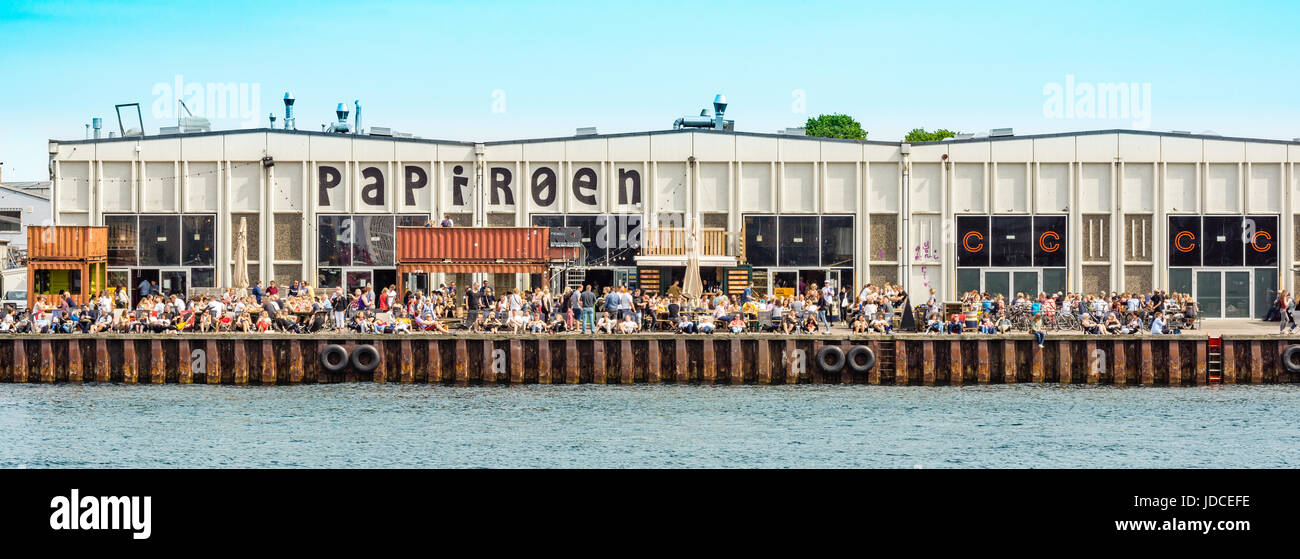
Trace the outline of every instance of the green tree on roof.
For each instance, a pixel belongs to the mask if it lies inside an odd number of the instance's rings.
[[[807,136],[861,140],[866,140],[867,133],[862,127],[860,123],[850,116],[842,114],[823,114],[813,118],[809,118],[805,124],[805,132]]]

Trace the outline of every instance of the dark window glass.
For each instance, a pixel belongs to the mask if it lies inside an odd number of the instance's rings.
[[[780,266],[818,266],[818,259],[820,242],[818,236],[818,218],[814,216],[781,216],[778,221],[779,225],[779,237],[778,260]]]
[[[175,266],[180,263],[181,241],[180,220],[179,216],[140,216],[139,220],[141,249],[140,254],[140,266]]]
[[[324,289],[333,289],[341,286],[342,276],[342,271],[338,268],[318,268],[317,288]]]
[[[1245,224],[1246,230],[1243,235],[1243,241],[1247,243],[1245,247],[1245,265],[1250,266],[1278,266],[1278,247],[1280,240],[1277,229],[1278,218],[1274,216],[1247,216]]]
[[[580,238],[585,254],[584,263],[590,265],[604,265],[607,256],[603,241],[598,238],[606,216],[586,215],[581,216],[571,215],[565,218],[567,227],[577,227],[580,231]]]
[[[745,255],[747,263],[753,266],[775,266],[777,262],[777,243],[776,218],[772,216],[744,216],[745,240]]]
[[[1174,266],[1201,266],[1201,246],[1202,242],[1201,221],[1199,216],[1169,216],[1169,265]]]
[[[401,215],[397,217],[397,226],[402,227],[422,227],[427,225],[429,221],[429,216],[425,215]]]
[[[852,266],[854,261],[854,218],[850,216],[823,216],[822,220],[821,239],[821,267],[841,267]]]
[[[353,223],[350,216],[330,215],[323,215],[318,217],[318,266],[351,266],[351,245]]]
[[[1192,282],[1192,270],[1185,268],[1171,268],[1169,271],[1169,292],[1191,294],[1193,289]]]
[[[1042,271],[1042,287],[1041,291],[1049,295],[1053,295],[1059,292],[1063,293],[1066,291],[1067,277],[1067,270],[1064,268],[1049,268]]]
[[[608,236],[609,256],[611,264],[622,265],[634,265],[634,256],[640,254],[641,230],[641,215],[601,216],[608,217]]]
[[[957,290],[959,295],[974,290],[980,290],[981,269],[973,268],[959,268],[956,270],[957,276]]]
[[[1243,233],[1243,221],[1241,217],[1208,216],[1203,218],[1203,243],[1202,266],[1242,266],[1244,254]]]
[[[1067,265],[1067,225],[1065,216],[1035,216],[1033,220],[1034,230],[1034,266],[1039,268],[1048,267],[1062,267]],[[1054,292],[1046,291],[1050,294]]]
[[[564,217],[559,215],[531,215],[531,222],[533,226],[554,228],[559,227],[564,227]]]
[[[213,266],[215,262],[215,251],[214,247],[215,239],[215,216],[185,216],[181,217],[182,227],[182,265],[191,266]],[[210,287],[195,283],[195,287]]]
[[[956,217],[957,231],[956,243],[957,247],[957,266],[964,267],[984,267],[989,265],[989,218],[985,216],[960,216]],[[974,281],[976,289],[979,283],[977,275]]]
[[[21,229],[21,210],[6,210],[0,212],[0,232],[19,232]]]
[[[214,268],[193,268],[190,272],[190,280],[193,287],[215,287],[215,283]]]
[[[104,222],[108,229],[107,251],[108,265],[113,266],[134,266],[137,262],[138,223],[136,215],[104,215]]]
[[[1033,246],[1034,240],[1032,233],[1032,218],[1025,216],[991,218],[989,245],[991,266],[1027,267],[1032,265]]]
[[[354,235],[353,239],[352,266],[394,266],[394,218],[390,215],[358,215],[353,217]]]

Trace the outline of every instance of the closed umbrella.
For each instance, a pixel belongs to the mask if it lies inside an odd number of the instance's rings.
[[[241,217],[239,226],[234,240],[235,244],[234,248],[235,252],[235,267],[232,278],[232,286],[238,290],[239,297],[246,296],[249,285],[247,270],[248,253],[247,236],[247,228],[246,217]]]
[[[687,235],[687,262],[682,290],[684,294],[691,298],[702,296],[703,287],[700,274],[698,220],[693,220]]]

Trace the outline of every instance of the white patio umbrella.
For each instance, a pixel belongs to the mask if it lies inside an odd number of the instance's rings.
[[[236,288],[239,296],[246,296],[249,285],[247,270],[248,253],[246,217],[241,217],[239,226],[234,240],[235,260],[235,268],[232,277],[232,287]]]
[[[696,298],[702,295],[703,288],[700,273],[700,251],[698,221],[693,219],[687,231],[686,248],[687,262],[683,284],[683,294],[691,298]]]

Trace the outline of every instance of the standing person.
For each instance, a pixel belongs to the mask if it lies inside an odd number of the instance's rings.
[[[585,334],[590,327],[592,333],[595,334],[594,316],[596,297],[592,290],[591,285],[587,284],[582,292],[580,296],[581,306],[581,320],[582,322],[581,333]]]
[[[262,305],[262,299],[264,294],[262,289],[260,280],[254,282],[252,289],[252,293],[258,305]]]
[[[348,307],[348,298],[340,286],[335,292],[331,299],[331,307],[336,329],[341,330],[345,328],[345,313]]]
[[[1291,301],[1291,305],[1289,306],[1290,322],[1290,326],[1287,333],[1293,332],[1297,326],[1297,319],[1300,319],[1300,300],[1296,300],[1294,297],[1288,296]],[[1282,312],[1288,312],[1287,310]]]
[[[152,285],[148,279],[142,279],[142,280],[138,287],[139,294],[141,299],[149,297],[152,293]]]
[[[482,295],[480,289],[480,283],[474,282],[469,289],[467,289],[464,297],[467,311],[466,316],[466,324],[472,326],[477,320],[482,299]]]

